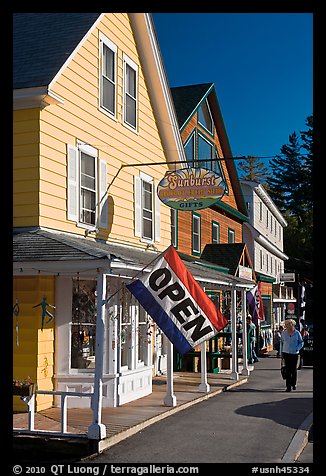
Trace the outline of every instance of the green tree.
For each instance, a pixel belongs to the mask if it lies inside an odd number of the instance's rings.
[[[269,174],[268,168],[265,165],[258,157],[252,156],[246,156],[244,160],[238,163],[239,170],[241,179],[262,183],[264,185]]]
[[[308,116],[306,120],[307,130],[300,132],[300,136],[295,132],[289,136],[289,143],[282,146],[281,151],[282,155],[278,155],[270,161],[270,168],[272,173],[267,179],[268,191],[276,205],[283,214],[288,223],[284,231],[284,251],[291,257],[312,261],[313,206],[312,181],[313,151],[313,116]]]

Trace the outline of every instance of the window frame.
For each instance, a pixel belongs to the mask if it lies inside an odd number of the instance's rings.
[[[236,242],[235,239],[235,230],[232,228],[228,228],[228,243],[231,244]],[[231,236],[233,237],[232,239],[233,241],[230,240]]]
[[[212,241],[211,239],[212,244],[220,244],[220,223],[214,220],[212,222]],[[214,229],[217,229],[217,241],[214,241]]]
[[[176,209],[171,208],[171,243],[177,250],[178,244],[178,210]],[[174,215],[174,219],[172,218]]]
[[[98,221],[98,203],[99,199],[98,182],[98,151],[93,147],[87,144],[79,142],[77,145],[78,174],[77,191],[78,196],[77,205],[78,209],[77,214],[78,221],[77,219],[78,226],[88,228],[94,228]],[[81,193],[82,189],[81,180],[81,161],[82,159],[81,154],[83,153],[94,158],[94,163],[95,175],[94,179],[95,183],[94,189],[95,197],[95,206],[94,223],[89,223],[85,221],[82,221],[81,216],[82,207],[81,200]]]
[[[100,61],[99,70],[99,92],[100,90],[99,99],[99,109],[105,114],[115,120],[117,120],[117,61],[118,49],[116,45],[110,40],[101,33],[99,37],[100,49],[100,53],[99,57]],[[104,104],[104,89],[103,82],[104,72],[103,74],[104,66],[104,46],[108,48],[113,53],[114,57],[113,68],[114,66],[114,81],[110,78],[105,78],[112,84],[114,88],[113,101],[114,107],[114,111],[110,111]]]
[[[196,159],[197,154],[196,153],[197,148],[196,145],[196,129],[194,129],[188,137],[184,144],[183,145],[185,153],[187,160],[188,167],[193,168],[194,168],[198,167],[198,163]],[[186,148],[190,143],[190,141],[192,141],[193,149],[193,159],[191,160],[189,160],[186,150]]]
[[[201,103],[198,108],[197,111],[197,121],[200,126],[211,135],[213,136],[214,132],[214,123],[213,119],[209,105],[207,98],[205,98]],[[204,123],[200,121],[200,116],[199,112],[202,111],[204,118],[205,116],[205,114],[203,112],[203,105],[205,105],[210,119],[211,125],[211,130],[207,128],[205,124]]]
[[[129,129],[134,132],[138,132],[138,65],[133,61],[125,54],[123,54],[123,106],[122,123]],[[135,125],[127,121],[126,107],[127,109],[127,95],[128,93],[128,98],[132,98],[135,104]],[[135,96],[132,96],[130,92],[127,89],[127,66],[135,72]]]
[[[199,256],[201,252],[201,215],[195,212],[192,212],[192,254],[196,256]],[[198,249],[195,249],[195,229],[194,231],[195,226],[195,222],[199,223],[198,224]]]

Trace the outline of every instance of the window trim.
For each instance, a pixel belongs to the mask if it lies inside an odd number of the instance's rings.
[[[192,161],[189,161],[185,150],[185,153],[187,159],[187,163],[188,167],[192,168],[196,168],[198,166],[198,162],[196,166],[196,156],[197,156],[196,152],[197,148],[196,139],[196,129],[194,129],[188,137],[186,141],[185,141],[183,145],[184,151],[191,140],[193,144],[193,152],[194,152]]]
[[[201,253],[201,216],[199,213],[193,212],[192,213],[192,254],[196,256],[199,256]],[[194,247],[194,222],[198,220],[198,245],[199,250],[196,250]]]
[[[215,153],[215,144],[211,140],[198,130],[197,131],[197,161],[202,160],[199,156],[199,151],[200,149],[199,144],[200,144],[199,140],[201,139],[205,142],[211,147],[211,151],[212,153],[210,159],[212,159],[209,163],[209,167],[204,167],[204,163],[202,162],[196,162],[198,163],[197,167],[200,168],[204,168],[207,170],[212,170],[212,166]]]
[[[171,208],[171,245],[172,243],[177,250],[178,247],[178,210],[176,209]],[[173,238],[172,229],[172,216],[174,213],[174,221],[175,219],[174,228],[174,236]],[[174,241],[173,239],[174,237]]]
[[[117,120],[117,60],[118,48],[114,43],[101,33],[99,35],[99,43],[100,47],[99,48],[100,52],[99,59],[99,110],[105,114],[112,119]],[[114,113],[113,113],[103,105],[103,44],[112,51],[114,55]]]
[[[85,143],[77,142],[78,164],[78,173],[77,192],[78,196],[77,205],[77,226],[88,229],[96,227],[98,220],[98,204],[99,200],[98,179],[98,150],[91,146]],[[82,152],[94,158],[95,168],[95,224],[86,223],[81,221],[81,154]]]
[[[200,104],[197,110],[197,123],[206,131],[212,136],[214,136],[214,123],[211,111],[207,98],[205,98]],[[210,117],[212,130],[208,129],[199,119],[199,111],[202,110],[203,104],[206,104],[207,109]]]
[[[138,133],[138,111],[139,107],[138,100],[138,81],[139,83],[138,65],[133,61],[125,54],[123,54],[123,96],[122,121],[123,125],[132,131]],[[128,93],[130,97],[132,97],[126,90],[127,67],[128,66],[135,71],[135,97],[133,98],[135,102],[135,126],[129,123],[126,119],[126,96]]]
[[[235,231],[234,229],[229,227],[228,230],[228,243],[231,244],[236,242],[235,237]],[[232,241],[230,241],[230,237],[233,236],[234,240]]]
[[[212,234],[212,241],[211,239],[212,244],[220,244],[220,223],[214,220],[212,220],[212,228],[211,226]],[[213,238],[214,240],[213,235],[214,228],[217,229],[217,242],[215,242],[214,243]]]

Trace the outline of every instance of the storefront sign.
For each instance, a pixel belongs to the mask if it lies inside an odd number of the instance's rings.
[[[240,265],[239,264],[239,269],[238,276],[245,279],[252,280],[252,268],[247,267]]]
[[[280,276],[280,281],[285,282],[295,282],[295,273],[281,273]]]
[[[166,205],[175,209],[189,211],[207,208],[222,198],[225,192],[225,185],[222,178],[212,171],[200,168],[187,168],[168,173],[158,184],[157,192],[159,199]]]

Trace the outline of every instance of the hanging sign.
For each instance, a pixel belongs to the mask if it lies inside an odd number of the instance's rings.
[[[186,168],[167,173],[158,185],[157,192],[159,199],[166,205],[174,209],[188,211],[196,210],[207,208],[221,199],[225,192],[226,187],[221,177],[212,171],[200,168]]]

